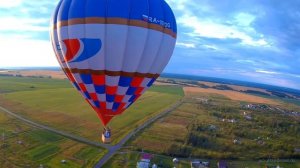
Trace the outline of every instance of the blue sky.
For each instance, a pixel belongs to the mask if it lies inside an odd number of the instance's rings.
[[[178,40],[174,54],[165,72],[236,79],[276,85],[300,89],[300,8],[300,1],[296,0],[283,1],[281,0],[241,0],[237,1],[233,0],[214,1],[208,0],[167,0],[174,11],[178,24]],[[0,2],[0,44],[1,48],[0,52],[0,67],[33,66],[58,66],[49,41],[49,20],[53,10],[58,0],[4,0]]]

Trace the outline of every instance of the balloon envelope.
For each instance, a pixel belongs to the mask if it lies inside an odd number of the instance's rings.
[[[141,96],[154,82],[159,76],[167,64],[173,52],[176,41],[176,35],[177,31],[176,22],[173,12],[164,0],[61,0],[56,9],[51,22],[51,40],[57,59],[65,73],[74,86],[83,96],[96,112],[105,126],[110,121],[113,116],[121,114]]]

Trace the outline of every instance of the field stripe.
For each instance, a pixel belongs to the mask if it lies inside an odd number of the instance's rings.
[[[112,146],[109,145],[100,143],[92,141],[89,140],[82,137],[77,136],[52,128],[35,122],[27,119],[17,114],[12,112],[5,108],[0,106],[0,109],[4,111],[6,113],[18,119],[36,127],[47,130],[54,133],[58,134],[69,139],[89,145],[97,147],[100,147],[108,149]]]

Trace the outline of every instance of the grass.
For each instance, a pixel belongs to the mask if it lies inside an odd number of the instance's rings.
[[[39,130],[34,130],[36,131],[31,131],[28,135],[33,141],[50,142],[55,142],[63,139],[63,137],[59,135],[51,133],[51,132]]]
[[[256,160],[267,157],[276,158],[290,158],[297,157],[293,152],[294,148],[298,147],[300,135],[297,131],[300,127],[299,123],[299,119],[287,116],[283,117],[279,114],[269,111],[255,111],[241,109],[241,102],[223,98],[223,96],[212,95],[209,93],[195,93],[190,96],[186,96],[183,104],[175,110],[160,120],[156,122],[146,129],[127,145],[132,146],[132,150],[142,150],[147,152],[180,157],[189,157],[204,158],[208,159],[212,158],[217,159],[239,159],[244,160],[251,159]],[[247,111],[253,117],[253,121],[248,121],[242,116],[243,111]],[[296,160],[296,163],[282,163],[284,167],[295,167],[300,162]],[[235,119],[238,123],[228,123],[220,121],[222,118],[229,119]],[[242,139],[242,145],[234,145],[232,141],[236,138]],[[259,137],[263,138],[265,145],[259,145],[255,139]],[[245,161],[233,162],[239,168]],[[251,167],[259,167],[256,161],[248,161],[255,166]],[[204,98],[209,100],[207,104],[200,102]],[[216,126],[216,130],[209,130],[210,125]],[[284,108],[296,108],[294,107],[281,105]],[[193,143],[196,138],[199,143]],[[194,140],[190,140],[191,136]],[[279,122],[281,126],[278,126]]]
[[[223,95],[204,93],[189,95],[184,104],[170,114],[153,124],[129,143],[136,150],[141,150],[170,155],[174,155],[170,149],[178,149],[192,156],[204,158],[220,158],[238,155],[243,159],[255,158],[261,154],[265,155],[274,151],[271,147],[278,149],[290,150],[293,144],[297,144],[299,135],[289,129],[279,132],[285,136],[275,137],[277,142],[272,141],[267,142],[267,146],[258,146],[252,139],[259,136],[268,137],[271,131],[260,127],[268,127],[264,125],[274,120],[274,114],[269,113],[253,112],[255,122],[242,120],[239,109],[240,101],[232,101]],[[38,122],[94,140],[99,142],[99,128],[102,129],[95,113],[66,80],[42,79],[30,78],[0,77],[0,94],[0,104],[10,109]],[[50,167],[92,167],[107,151],[77,143],[46,131],[40,130],[22,124],[0,113],[0,130],[6,134],[8,147],[3,150],[11,157],[0,156],[0,163],[6,167],[15,167],[11,165],[19,167],[36,167],[40,164]],[[183,97],[184,93],[181,87],[175,86],[154,86],[122,115],[114,118],[110,124],[113,129],[114,144],[136,127],[151,117],[156,115]],[[131,152],[115,155],[104,167],[136,167],[136,163],[140,158],[140,154]],[[197,131],[197,136],[208,138],[213,148],[194,146],[186,141],[192,129],[191,125],[200,126],[201,131]],[[152,161],[164,167],[172,167],[172,157],[156,155]],[[256,161],[230,161],[231,167],[242,167],[246,165],[250,167],[264,166]],[[215,115],[217,114],[243,121],[237,124],[231,124],[221,123]],[[249,133],[243,136],[243,143],[240,147],[232,145],[232,138],[241,135],[239,131]],[[210,100],[211,105],[205,105],[192,98],[196,96]],[[201,129],[212,124],[218,127],[217,133]],[[293,168],[299,166],[299,161],[295,163],[282,163],[282,166]],[[189,167],[188,161],[184,161],[179,167]],[[23,141],[24,145],[16,144],[19,140]],[[60,160],[67,160],[67,164],[62,164]],[[277,118],[280,124],[286,124]],[[213,165],[216,166],[216,161],[212,160]],[[289,146],[283,143],[289,141]],[[289,117],[286,121],[293,121]]]
[[[53,156],[59,152],[60,150],[61,149],[57,146],[53,144],[47,144],[45,145],[39,146],[33,149],[26,152],[27,155],[33,160],[37,161]]]
[[[0,93],[7,93],[21,91],[30,91],[42,89],[57,88],[70,88],[72,87],[70,83],[66,80],[51,79],[45,78],[39,78],[19,77],[6,77],[0,76]]]
[[[91,147],[65,138],[50,132],[32,127],[29,125],[25,124],[20,121],[13,118],[0,111],[0,133],[1,137],[0,142],[0,167],[39,167],[40,163],[46,167],[52,168],[61,167],[65,168],[93,167],[95,164],[107,151],[103,149]],[[60,160],[67,160],[67,164],[62,164]],[[75,157],[78,153],[82,157]],[[3,140],[2,133],[4,133],[4,142]],[[5,146],[1,145],[5,144]]]
[[[183,90],[181,86],[154,86],[156,85],[152,86],[149,90],[149,91],[162,93],[166,93],[176,95],[184,96],[184,94]]]
[[[118,133],[119,131],[122,135],[120,137],[124,136],[130,131],[135,128],[139,125],[143,123],[151,117],[155,116],[156,115],[166,109],[180,99],[181,97],[177,95],[166,94],[153,92],[149,92],[145,94],[144,99],[143,98],[126,111],[122,116],[118,117],[116,117],[111,123],[111,127]]]
[[[74,154],[75,157],[79,159],[82,159],[89,158],[97,154],[98,152],[99,154],[99,149],[91,147],[86,147],[88,148],[82,148],[81,150]]]
[[[62,163],[60,162],[66,158],[62,156],[58,156],[52,159],[46,164],[45,163],[46,167],[57,168],[79,168],[86,167],[81,163],[79,161],[79,163],[75,160],[67,160],[66,163]]]
[[[1,88],[0,97],[0,105],[5,107],[26,117],[37,122],[84,137],[97,141],[100,141],[100,131],[102,131],[101,125],[96,114],[83,99],[80,94],[76,92],[66,80],[59,80],[38,78],[0,77],[0,84]],[[7,119],[7,116],[0,113],[0,125],[6,125],[0,129],[6,136],[10,136],[10,145],[7,150],[11,157],[2,163],[8,167],[12,167],[12,165],[35,167],[41,164],[47,167],[93,167],[96,162],[103,156],[106,151],[98,148],[90,147],[83,145],[46,131],[30,127],[12,119]],[[183,92],[181,87],[168,88],[161,86],[149,91],[144,95],[131,107],[123,114],[114,118],[110,124],[113,129],[113,138],[115,143],[127,134],[129,131],[134,129],[149,118],[161,112],[182,98]],[[14,142],[21,141],[25,144],[20,146]],[[59,162],[64,159],[68,161],[65,165]],[[21,130],[17,134],[13,133],[20,128]],[[14,154],[14,150],[20,152],[21,154]]]
[[[96,114],[88,104],[77,91],[73,88],[66,87],[68,82],[64,80],[40,79],[34,79],[30,84],[27,78],[18,78],[8,77],[5,78],[7,83],[11,83],[11,90],[13,90],[13,83],[26,83],[26,86],[35,85],[40,86],[32,90],[21,91],[21,90],[0,95],[0,104],[11,110],[43,124],[44,124],[94,140],[99,141],[100,132],[102,131],[102,126]],[[155,86],[145,94],[121,116],[117,116],[111,121],[110,125],[113,129],[113,138],[115,143],[129,132],[149,118],[157,114],[170,106],[181,98],[183,94],[182,88],[176,87]],[[35,80],[43,80],[38,82]]]

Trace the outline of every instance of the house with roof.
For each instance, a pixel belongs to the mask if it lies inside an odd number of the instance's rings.
[[[143,154],[142,153],[141,158],[139,162],[137,162],[137,168],[149,168],[150,167],[152,155],[150,154]]]
[[[190,162],[191,166],[191,168],[208,168],[209,166],[209,162],[205,161],[195,160]]]

